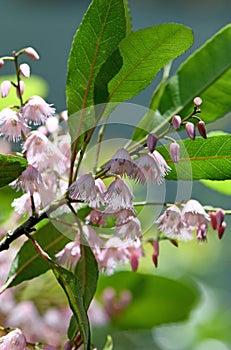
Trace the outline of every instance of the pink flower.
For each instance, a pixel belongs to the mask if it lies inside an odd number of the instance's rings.
[[[31,196],[33,195],[35,191],[39,191],[39,190],[43,185],[41,176],[37,169],[32,166],[33,165],[28,165],[28,167],[22,173],[17,180],[10,184],[13,188],[17,188],[18,191],[21,187],[21,189],[26,192],[29,192]]]
[[[128,255],[132,269],[133,271],[137,271],[140,258],[143,256],[144,256],[144,251],[143,251],[140,239],[138,239],[132,243],[127,249],[128,251]]]
[[[194,140],[196,135],[195,131],[195,127],[193,123],[191,122],[187,122],[185,126],[185,129],[189,138],[193,140]]]
[[[79,259],[81,255],[79,242],[74,241],[66,244],[66,246],[58,253],[55,256],[57,260],[57,262],[61,265],[65,265],[69,268],[73,269],[76,266]]]
[[[0,135],[5,136],[9,141],[13,141],[16,142],[21,139],[22,135],[27,135],[29,131],[29,127],[28,126],[24,121],[21,115],[20,114],[13,111],[9,108],[4,108],[0,113]]]
[[[38,131],[32,131],[30,135],[25,142],[23,146],[23,150],[26,154],[26,157],[29,163],[35,167],[40,171],[42,171],[48,168],[56,171],[61,174],[66,170],[65,163],[65,157],[55,145],[51,142],[49,140],[45,135]]]
[[[178,130],[180,128],[181,124],[182,121],[180,116],[178,115],[174,115],[172,119],[172,125],[175,130]]]
[[[133,241],[140,237],[141,237],[142,233],[141,227],[139,219],[135,217],[131,217],[131,219],[127,222],[119,226],[116,226],[116,232],[118,236],[122,239],[125,239]]]
[[[133,165],[131,157],[129,153],[124,148],[120,148],[122,149],[117,150],[110,161],[105,165],[105,168],[108,169],[109,173],[116,175],[122,175],[127,174],[128,176],[130,175],[133,168]]]
[[[186,224],[187,225],[194,228],[198,226],[198,224],[206,224],[210,221],[210,217],[209,216],[205,211],[203,207],[198,201],[194,200],[190,199],[192,200],[187,201],[182,211],[182,216],[183,220]]]
[[[52,116],[55,112],[55,108],[51,107],[52,106],[51,104],[47,104],[40,96],[32,96],[28,101],[22,108],[23,117],[28,121],[31,123],[32,122],[36,125],[46,122],[47,118],[48,117]]]
[[[116,178],[110,185],[107,190],[105,194],[104,199],[108,206],[106,210],[106,212],[108,212],[113,211],[111,212],[117,211],[121,209],[132,209],[133,207],[132,198],[133,200],[133,195],[129,187],[126,183],[126,182],[119,178]]]
[[[72,199],[79,200],[85,202],[87,202],[91,207],[95,208],[100,206],[101,200],[98,189],[96,186],[95,181],[91,173],[87,174],[85,174],[79,177],[76,181],[71,184],[67,191]]]
[[[141,183],[150,182],[154,182],[158,184],[159,184],[164,181],[163,180],[165,176],[171,169],[158,151],[154,151],[153,154],[149,153],[146,155],[142,156],[136,160],[136,168],[133,173],[132,177]]]
[[[14,208],[15,212],[19,214],[20,215],[27,215],[27,213],[30,217],[32,214],[31,201],[31,197],[29,192],[27,192],[20,197],[14,199],[11,205]],[[36,211],[38,214],[41,203],[41,199],[40,196],[38,192],[34,192],[33,197],[34,202]]]
[[[157,136],[154,134],[149,134],[147,140],[147,146],[150,153],[151,153],[155,150],[158,140]]]
[[[1,93],[2,98],[6,98],[8,95],[10,91],[11,87],[11,82],[8,80],[6,80],[2,82],[1,85],[1,89],[0,87]]]
[[[0,338],[0,350],[26,350],[26,339],[21,330],[17,329],[14,330],[10,332],[6,335]]]

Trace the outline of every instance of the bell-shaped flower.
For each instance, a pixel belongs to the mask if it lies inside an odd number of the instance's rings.
[[[31,165],[28,165],[28,166],[15,181],[10,184],[13,188],[21,189],[25,192],[29,192],[31,196],[33,195],[35,191],[39,192],[40,188],[44,187],[43,186],[42,178],[38,170]]]
[[[113,212],[117,211],[121,209],[132,209],[133,205],[132,201],[133,197],[131,190],[126,182],[119,178],[116,178],[110,185],[107,190],[104,196],[105,203],[109,204],[108,205],[106,209],[106,212]]]
[[[6,138],[10,141],[16,142],[20,140],[22,137],[22,135],[27,135],[29,131],[29,127],[25,122],[21,115],[21,114],[18,113],[9,108],[4,108],[0,113],[0,135],[5,137]]]
[[[45,123],[48,117],[53,116],[55,112],[55,108],[53,108],[51,104],[46,103],[46,101],[39,96],[32,96],[22,108],[22,112],[24,119],[31,123],[33,122],[36,125],[43,123]]]
[[[110,161],[103,167],[109,170],[107,171],[111,174],[116,175],[125,175],[125,174],[129,176],[131,174],[133,167],[133,165],[131,157],[127,150],[123,148],[117,150]]]

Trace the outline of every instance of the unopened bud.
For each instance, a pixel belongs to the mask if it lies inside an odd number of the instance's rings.
[[[194,106],[197,107],[201,106],[202,102],[203,102],[201,98],[199,97],[195,97],[193,100]]]
[[[153,249],[154,247],[154,252],[152,254],[152,259],[154,264],[156,268],[158,267],[158,263],[159,249],[159,241],[157,240],[153,240],[152,243]]]
[[[225,214],[225,212],[221,209],[220,209],[214,214],[216,215],[217,225],[219,227],[221,226],[224,220]]]
[[[218,237],[220,240],[223,236],[224,232],[226,228],[226,223],[225,222],[221,222],[223,223],[219,226],[218,231]]]
[[[147,146],[149,150],[150,154],[151,153],[155,150],[157,143],[158,139],[155,134],[149,134],[147,140]]]
[[[217,226],[217,222],[216,213],[212,212],[209,212],[210,219],[210,223],[214,231],[215,229],[216,231],[218,224]]]
[[[16,94],[19,99],[20,97],[20,94],[23,95],[25,89],[25,85],[23,81],[21,80],[19,83],[19,87],[20,93],[19,95],[18,87],[16,90]]]
[[[205,124],[202,120],[197,123],[197,128],[200,134],[203,138],[207,139],[206,128]]]
[[[2,98],[6,98],[8,95],[10,91],[11,87],[11,82],[8,80],[6,80],[2,82],[1,85],[1,94]]]
[[[180,128],[181,124],[181,117],[178,115],[174,115],[172,119],[172,124],[175,130],[178,130]]]
[[[139,256],[134,252],[133,252],[130,257],[130,263],[133,271],[137,271],[139,262]]]
[[[190,139],[194,140],[196,135],[195,132],[195,127],[193,123],[189,122],[187,122],[185,127],[187,134]]]
[[[20,65],[19,70],[20,68],[20,72],[25,78],[29,78],[30,76],[30,66],[28,64],[24,63]]]
[[[169,148],[171,158],[174,163],[178,163],[180,159],[180,145],[178,143],[174,142],[170,144],[170,150]]]
[[[0,59],[0,68],[2,68],[4,64],[4,61],[1,57]]]
[[[37,52],[31,47],[29,47],[25,49],[25,53],[31,58],[35,60],[39,60],[39,56]]]

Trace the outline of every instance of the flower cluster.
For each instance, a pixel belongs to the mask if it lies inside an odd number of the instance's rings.
[[[191,199],[185,203],[177,205],[173,205],[166,209],[166,211],[158,218],[156,222],[160,231],[162,232],[164,236],[170,239],[175,239],[185,241],[192,240],[195,234],[198,241],[205,241],[207,237],[208,225],[210,222],[212,229],[218,230],[218,235],[220,239],[223,234],[225,227],[224,217],[224,213],[222,210],[218,210],[215,214],[214,212],[207,213],[202,205],[198,201]]]

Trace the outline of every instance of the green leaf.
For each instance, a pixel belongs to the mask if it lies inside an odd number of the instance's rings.
[[[40,77],[33,75],[28,79],[23,79],[26,87],[23,96],[23,100],[25,101],[31,97],[32,96],[37,95],[45,98],[47,96],[48,92],[48,85],[45,80]],[[1,99],[1,109],[6,108],[10,106],[19,105],[19,100],[16,95],[15,90],[14,88],[11,88],[10,92],[7,98]],[[4,80],[15,81],[16,78],[15,75],[9,75],[5,76],[1,76],[0,79],[0,85]]]
[[[27,162],[25,158],[19,156],[9,155],[4,155],[0,154],[0,187],[2,187],[10,183],[19,177],[24,170],[25,170],[27,166]]]
[[[11,204],[16,197],[16,196],[20,195],[20,192],[17,192],[17,195],[16,192],[9,186],[5,186],[5,187],[0,189],[0,224],[1,224],[7,220],[9,218],[13,211]]]
[[[106,343],[103,349],[104,350],[113,350],[113,341],[111,336],[109,335],[108,334]]]
[[[84,350],[91,350],[90,335],[90,328],[88,319],[86,311],[84,306],[83,293],[83,287],[80,280],[73,273],[66,269],[56,264],[51,264],[54,273],[59,283],[62,287],[68,299],[71,310],[72,310],[76,320],[77,320],[80,332],[84,345]]]
[[[169,145],[156,148],[163,156],[172,170],[165,178],[169,180],[199,180],[203,179],[218,180],[225,180],[231,178],[231,135],[221,135],[207,138],[209,139],[197,138],[193,141],[188,139],[183,141],[179,141],[180,149],[180,162],[175,165],[172,161],[169,154]]]
[[[119,48],[123,61],[123,66],[119,72],[109,83],[108,89],[110,94],[108,98],[109,102],[121,102],[133,97],[148,86],[150,84],[157,73],[166,63],[175,58],[187,50],[191,46],[193,39],[193,35],[191,29],[179,24],[164,24],[157,26],[148,28],[134,32],[121,41]]]
[[[81,245],[81,256],[76,267],[75,271],[75,275],[81,283],[83,290],[83,297],[85,310],[88,310],[90,304],[94,296],[96,290],[98,278],[98,265],[96,261],[95,257],[90,247],[86,245]],[[73,340],[79,330],[79,326],[77,321],[72,316],[70,323],[68,331],[68,335],[69,339]]]
[[[183,321],[189,317],[190,312],[198,300],[198,292],[195,285],[188,284],[182,281],[178,281],[158,276],[129,272],[123,271],[110,276],[102,276],[100,277],[96,296],[98,300],[102,300],[102,296],[106,291],[107,288],[112,288],[117,292],[117,297],[121,296],[121,292],[128,291],[131,293],[131,301],[122,311],[115,314],[112,318],[112,324],[115,328],[124,330],[127,329],[148,329],[161,324]]]
[[[202,183],[206,186],[213,190],[225,195],[231,196],[231,180],[217,181],[205,180],[201,180]]]
[[[20,249],[13,261],[10,270],[7,280],[3,288],[15,286],[19,284],[24,281],[29,280],[42,274],[49,270],[50,268],[49,264],[41,257],[30,240],[27,240]],[[33,236],[36,240],[51,257],[52,257],[62,249],[69,241],[69,239],[58,231],[49,221],[48,223],[36,232]]]
[[[203,99],[202,112],[201,117],[206,123],[213,121],[222,116],[231,110],[231,101],[230,97],[231,91],[231,87],[230,83],[231,77],[231,51],[226,49],[229,47],[231,39],[231,23],[223,28],[188,58],[179,68],[175,75],[171,78],[166,86],[165,91],[160,102],[159,107],[160,112],[166,120],[175,114],[179,114],[184,117],[193,110],[193,106],[192,101],[195,96],[199,96]]]
[[[126,34],[126,23],[124,3],[122,0],[93,0],[86,13],[80,26],[75,35],[70,54],[68,64],[67,86],[66,87],[68,113],[70,116],[76,112],[94,105],[94,87],[95,79],[102,65],[115,50],[122,39]]]

